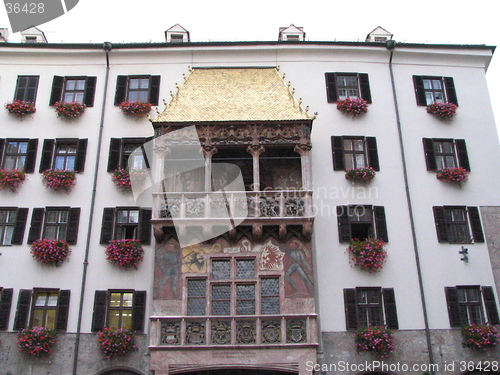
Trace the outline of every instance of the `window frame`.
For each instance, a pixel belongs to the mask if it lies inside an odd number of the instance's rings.
[[[456,166],[464,169],[470,172],[471,170],[466,143],[465,139],[439,138],[422,138],[427,171],[435,171],[439,170],[437,157],[447,156],[451,156],[451,153],[436,152],[436,143],[443,143],[445,142],[452,143],[453,147],[453,155],[455,159]]]
[[[87,107],[93,107],[94,103],[96,84],[97,77],[89,76],[54,76],[53,81],[51,94],[49,104],[50,106],[54,106],[56,102],[64,102],[64,98],[68,81],[79,80],[85,80],[85,86],[83,90],[78,90],[83,92],[83,98],[81,104],[83,104]]]
[[[133,306],[134,290],[108,290],[108,298],[109,298],[107,306],[108,306],[106,316],[106,328],[122,329],[126,327],[131,327],[132,323],[133,313]],[[118,326],[110,325],[112,320],[111,315],[113,311],[118,311]],[[112,306],[113,296],[115,294],[119,294],[120,296],[119,306]],[[130,298],[131,306],[124,306],[124,298],[126,294],[131,294],[131,300]],[[127,312],[130,316],[130,325],[128,322],[124,322],[124,317]]]
[[[326,72],[325,75],[327,95],[327,103],[336,103],[340,97],[339,93],[339,89],[337,81],[337,77],[346,76],[355,76],[357,80],[358,93],[358,97],[362,99],[367,101],[368,103],[372,103],[372,99],[369,80],[369,77],[367,73],[347,72]]]
[[[17,78],[16,87],[14,95],[14,100],[18,100],[35,104],[36,100],[40,76],[19,75]],[[26,79],[25,84],[21,85],[21,80]]]
[[[63,145],[73,145],[76,149],[73,171],[76,173],[84,172],[87,151],[88,139],[84,138],[80,139],[68,138],[59,138],[57,139],[45,139],[43,143],[41,160],[40,163],[39,172],[42,173],[46,170],[55,168],[58,146]],[[62,153],[61,156],[65,156]]]
[[[374,239],[375,237],[385,242],[389,241],[387,229],[385,210],[384,206],[360,205],[339,205],[337,208],[337,219],[339,238],[339,242],[345,242],[349,243],[353,239],[352,230],[352,223],[365,224],[370,224]],[[371,221],[366,220],[362,221],[356,220],[352,220],[350,213],[354,207],[361,207],[365,210],[370,210],[371,214]]]
[[[120,206],[118,207],[107,207],[103,209],[102,227],[100,241],[101,244],[109,244],[109,241],[113,239],[117,239],[117,226],[118,210],[139,210],[139,218],[137,236],[142,245],[149,245],[151,242],[151,233],[152,229],[151,220],[152,210],[149,208],[142,208],[134,206]]]
[[[78,207],[52,206],[53,207],[37,208],[33,208],[33,211],[31,220],[31,224],[28,236],[28,244],[34,243],[38,239],[42,239],[46,232],[47,220],[47,212],[54,211],[61,211],[68,210],[68,221],[66,225],[66,230],[65,241],[71,245],[77,244],[79,228],[79,224],[81,209]]]
[[[148,90],[148,98],[147,102],[154,106],[157,106],[159,102],[159,90],[160,86],[161,76],[157,75],[119,75],[117,78],[117,83],[115,95],[114,105],[116,106],[120,105],[123,101],[128,101],[130,88],[130,79],[149,79]]]
[[[4,211],[15,212],[15,218],[13,223],[0,223],[0,227],[13,227],[12,232],[10,239],[10,243],[4,243],[5,238],[3,229],[1,234],[2,238],[0,244],[0,246],[4,246],[21,245],[23,241],[26,224],[27,220],[28,212],[28,208],[8,207],[0,207],[0,211]]]
[[[437,236],[440,243],[459,244],[481,243],[485,241],[478,207],[470,206],[433,206],[434,221],[435,223]],[[466,229],[469,236],[468,241],[459,241],[454,237],[454,233],[450,230],[450,226],[456,226],[460,225],[462,226],[466,225]],[[448,220],[446,216],[448,210],[452,209],[459,209],[463,210],[466,221],[461,223]]]
[[[61,240],[66,241],[69,225],[70,208],[48,207],[45,211],[44,223],[42,231],[42,237],[48,239],[57,240]],[[53,215],[55,215],[56,221],[49,221]],[[48,233],[53,231],[51,230],[55,230],[55,236]],[[65,219],[67,221],[60,221]]]
[[[10,317],[13,295],[13,288],[6,288],[0,287],[0,331],[4,331],[8,329]]]
[[[143,146],[153,138],[151,137],[144,138],[110,138],[110,144],[108,161],[107,172],[113,172],[118,169],[128,169],[128,157],[126,158],[125,148],[130,145],[137,145],[138,147]],[[143,163],[144,169],[148,165],[144,159]],[[148,150],[145,151],[148,153]]]
[[[500,323],[497,305],[493,289],[491,286],[469,285],[459,285],[451,287],[445,287],[444,290],[446,302],[448,310],[449,319],[451,328],[461,328],[465,325],[471,324],[470,310],[469,307],[474,306],[478,307],[481,315],[481,322],[478,324],[487,324],[496,325]],[[470,290],[473,289],[477,291],[480,300],[476,302],[471,302],[459,301],[458,290]],[[463,308],[460,307],[465,307],[465,314]]]
[[[436,76],[424,75],[413,75],[414,90],[415,92],[417,104],[419,106],[426,106],[434,103],[428,103],[426,97],[426,91],[424,87],[424,79],[439,80],[442,82],[443,92],[445,96],[443,101],[453,103],[458,106],[458,101],[453,77]]]
[[[30,319],[29,326],[32,327],[36,326],[39,327],[45,327],[51,329],[55,329],[57,324],[57,318],[59,299],[59,289],[33,289],[33,297],[31,310],[30,315]],[[35,317],[38,313],[39,311],[42,315],[43,324],[35,323]],[[37,305],[38,297],[43,294],[46,294],[44,304],[42,305]],[[52,311],[54,315],[53,319],[53,326],[48,323],[48,318],[47,314]],[[56,305],[48,305],[49,300],[50,302],[50,297],[55,295],[56,299]]]
[[[376,171],[380,171],[380,167],[378,155],[377,142],[375,137],[355,136],[331,136],[332,155],[333,167],[334,171],[348,171],[346,159],[346,154],[344,144],[345,140],[358,140],[363,142],[365,163],[365,167],[371,167]]]
[[[32,139],[28,138],[0,138],[0,165],[3,169],[7,169],[5,163],[6,165],[6,159],[9,155],[14,154],[14,156],[25,156],[23,168],[20,168],[26,173],[32,173],[34,172],[37,153],[38,143],[38,139],[36,138]],[[8,149],[11,142],[27,142],[26,153],[10,153]]]

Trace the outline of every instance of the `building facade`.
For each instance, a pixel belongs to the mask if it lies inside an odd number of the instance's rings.
[[[189,42],[189,33],[178,25],[166,31],[167,43],[111,44],[0,43],[0,102],[9,104],[16,100],[33,103],[37,111],[23,116],[1,111],[0,159],[2,171],[24,170],[26,178],[18,188],[4,183],[0,192],[0,373],[23,374],[258,374],[332,374],[481,373],[485,370],[498,371],[499,347],[481,352],[462,345],[461,327],[469,325],[498,325],[500,207],[496,188],[500,177],[491,171],[500,150],[485,77],[495,47],[479,45],[443,45],[395,43],[377,27],[378,34],[365,42],[314,42],[285,37],[273,42]],[[17,331],[42,325],[58,331],[53,355],[34,357],[18,352]],[[137,349],[127,356],[106,359],[99,350],[98,331],[126,326],[136,331]],[[393,331],[395,350],[383,360],[354,346],[358,329],[383,326]],[[352,239],[381,241],[387,254],[385,261],[360,267],[348,249]],[[32,248],[40,249],[41,240],[66,241],[72,252],[56,266],[39,262]],[[117,256],[106,252],[109,244],[140,244],[144,256],[136,263],[129,259],[117,264]],[[457,114],[449,119],[438,118],[425,110],[435,102],[455,104]],[[137,116],[123,102],[149,102],[153,108],[149,117]],[[58,109],[62,101],[84,104],[84,113],[65,119],[70,109]],[[49,171],[71,176],[70,187],[55,189]],[[359,115],[339,110],[338,100],[363,104]],[[468,176],[467,182],[447,182],[444,168]],[[352,169],[377,175],[368,182],[352,180]],[[123,173],[128,168],[133,189],[124,188]]]

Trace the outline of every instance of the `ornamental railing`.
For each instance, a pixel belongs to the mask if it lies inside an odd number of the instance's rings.
[[[191,347],[195,348],[213,346],[227,347],[232,346],[282,346],[317,345],[317,331],[316,314],[302,314],[298,315],[266,315],[236,316],[209,316],[187,317],[151,317],[150,348],[177,347]]]
[[[220,219],[227,218],[229,213],[230,217],[235,219],[240,218],[246,219],[257,218],[309,218],[313,217],[312,206],[312,190],[290,190],[286,191],[228,192],[193,193],[154,193],[154,209],[153,220],[162,220],[185,219],[189,220],[204,219]]]

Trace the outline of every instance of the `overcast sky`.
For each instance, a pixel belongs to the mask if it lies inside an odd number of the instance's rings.
[[[79,0],[79,4],[64,16],[39,26],[50,42],[87,42],[100,43],[105,41],[116,42],[164,42],[164,31],[177,22],[190,32],[191,41],[260,41],[277,40],[279,28],[293,24],[303,28],[309,41],[364,41],[365,36],[378,25],[393,33],[395,41],[412,43],[463,44],[483,44],[496,46],[500,44],[499,12],[492,8],[498,0],[477,0],[470,2],[451,0],[422,0],[411,2],[396,0],[360,0],[348,1],[328,0],[286,1],[268,0],[239,1],[217,0],[139,0]],[[500,48],[494,56],[487,73],[487,78],[496,119],[500,123]],[[10,27],[5,9],[0,7],[0,27]],[[9,37],[12,42],[19,41],[20,36],[18,32]]]

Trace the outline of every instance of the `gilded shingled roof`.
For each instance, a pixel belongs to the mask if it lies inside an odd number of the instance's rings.
[[[311,118],[294,97],[277,68],[194,68],[162,112],[151,122],[155,123],[204,122],[267,121],[311,120]]]

